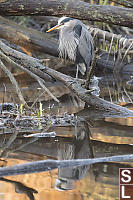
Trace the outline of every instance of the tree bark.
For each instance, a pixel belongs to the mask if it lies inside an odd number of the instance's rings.
[[[116,3],[124,6],[128,8],[133,8],[133,1],[131,0],[111,0]]]
[[[36,69],[42,72],[42,73],[46,73],[54,78],[59,81],[60,81],[78,96],[78,97],[89,105],[95,107],[96,109],[104,111],[109,113],[113,116],[129,117],[133,117],[133,111],[131,111],[128,109],[114,104],[104,100],[89,93],[85,93],[88,91],[86,89],[82,88],[80,84],[76,82],[76,83],[72,81],[76,80],[71,77],[54,70],[42,65],[38,60],[32,57],[12,49],[0,41],[0,48],[3,53],[8,56],[17,63],[21,65],[29,70],[32,70],[32,68]]]
[[[57,40],[53,38],[52,41],[49,34],[47,34],[22,26],[10,20],[4,18],[0,16],[0,38],[6,39],[7,40],[22,47],[28,51],[29,51],[32,53],[34,51],[40,51],[54,56],[58,56],[58,47]]]
[[[37,1],[31,0],[3,0],[0,4],[0,11],[1,15],[31,15],[43,15],[47,16],[51,15],[56,16],[60,16],[65,15],[80,19],[85,19],[93,21],[105,22],[111,24],[121,25],[122,26],[133,27],[133,10],[129,8],[125,8],[113,6],[105,5],[107,6],[97,5],[93,5],[77,0],[72,1],[70,0],[42,0],[35,0]]]

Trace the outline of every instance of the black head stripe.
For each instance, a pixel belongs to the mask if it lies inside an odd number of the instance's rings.
[[[68,18],[70,17],[66,18],[62,21],[61,22],[61,23],[65,23],[71,20],[73,20],[73,18]]]

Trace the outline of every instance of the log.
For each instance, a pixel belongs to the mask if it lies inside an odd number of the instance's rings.
[[[133,1],[131,0],[111,0],[111,1],[116,3],[120,5],[124,5],[122,6],[129,8],[133,8]]]
[[[43,33],[30,28],[25,27],[16,23],[11,20],[6,19],[0,16],[0,38],[2,38],[8,40],[8,41],[18,45],[32,52],[35,51],[39,51],[43,53],[49,54],[57,57],[58,55],[58,44],[57,39],[53,38],[50,34],[46,33]],[[133,39],[131,38],[124,37],[121,35],[116,34],[108,32],[109,31],[104,31],[98,28],[93,28],[92,26],[88,26],[88,29],[92,35],[93,36],[97,36],[98,39],[102,39],[104,38],[110,42],[111,42],[113,36],[113,43],[116,43],[118,39],[119,42],[120,40],[121,45],[128,47],[133,41]]]
[[[58,43],[57,39],[53,38],[50,34],[40,32],[31,28],[28,28],[18,24],[12,21],[13,20],[6,19],[0,16],[0,38],[2,38],[8,40],[8,41],[18,45],[32,52],[37,51],[55,56],[57,57],[58,55]],[[111,42],[113,36],[113,43],[116,43],[118,39],[119,42],[120,40],[121,45],[127,47],[129,47],[133,41],[133,39],[131,38],[124,37],[121,35],[116,34],[108,32],[109,31],[104,31],[98,28],[93,28],[92,26],[88,26],[88,29],[94,38],[95,35],[98,39],[104,39],[104,38],[110,42]]]
[[[2,38],[8,40],[8,41],[18,45],[31,52],[31,53],[34,51],[40,51],[54,56],[58,56],[58,47],[57,40],[53,38],[51,39],[50,35],[48,34],[43,33],[30,28],[29,28],[19,25],[11,20],[6,19],[0,16],[0,38]]]
[[[0,16],[0,38],[2,38],[8,40],[8,41],[21,46],[22,47],[26,49],[32,53],[36,51],[43,53],[50,54],[50,55],[58,57],[58,43],[57,39],[53,38],[50,34],[46,33],[42,33],[33,29],[21,26],[14,22],[10,20],[4,18]],[[133,41],[133,39],[129,39],[125,38],[120,35],[115,34],[107,32],[108,31],[103,31],[97,28],[89,27],[88,28],[92,35],[93,36],[95,35],[100,39],[104,38],[111,42],[113,36],[113,42],[115,42],[116,43],[118,39],[121,43],[121,45],[126,46],[128,47]],[[112,61],[107,63],[106,59],[100,58],[97,61],[97,66],[102,66],[106,68],[112,69],[114,65],[114,62]],[[126,73],[125,70],[124,73]]]
[[[83,101],[87,103],[89,105],[96,108],[96,109],[108,112],[115,116],[128,117],[133,117],[133,111],[115,104],[109,102],[93,95],[90,93],[86,93],[88,92],[86,89],[82,88],[80,84],[78,82],[74,82],[75,79],[67,75],[61,73],[43,65],[36,59],[32,57],[17,51],[9,47],[2,42],[0,40],[0,50],[7,56],[8,56],[17,63],[21,65],[29,70],[33,70],[31,69],[34,68],[41,71],[41,72],[46,73],[54,78],[59,81],[60,81]]]
[[[132,162],[133,158],[133,154],[127,154],[125,155],[121,155],[111,156],[96,158],[82,159],[64,160],[56,160],[50,159],[38,161],[35,161],[22,164],[12,165],[14,166],[2,167],[0,169],[0,178],[2,177],[9,176],[25,174],[37,173],[46,171],[50,171],[57,168],[59,169],[64,168],[69,168],[81,166],[85,166],[97,163],[117,162],[123,162],[127,160]]]
[[[56,16],[60,16],[65,15],[76,18],[80,19],[84,19],[94,21],[105,22],[111,24],[121,25],[122,26],[133,27],[133,9],[107,5],[92,5],[88,3],[78,0],[71,1],[71,0],[42,0],[35,0],[37,1],[31,0],[3,0],[0,4],[0,11],[1,15],[6,16],[10,16],[15,15],[13,16],[28,15],[35,15]]]

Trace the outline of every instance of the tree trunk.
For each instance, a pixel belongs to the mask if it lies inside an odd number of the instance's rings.
[[[107,6],[101,5],[92,5],[88,3],[77,0],[72,1],[68,0],[42,0],[35,0],[37,1],[31,0],[3,0],[0,4],[0,11],[1,15],[43,15],[47,16],[51,15],[56,16],[60,16],[65,15],[80,19],[85,19],[93,21],[105,22],[111,24],[121,25],[122,26],[133,27],[133,9],[120,7],[105,5]]]
[[[58,47],[57,40],[52,39],[52,42],[49,34],[42,33],[33,29],[27,28],[20,25],[10,20],[4,18],[0,16],[0,38],[6,39],[7,40],[24,48],[28,51],[32,52],[33,51],[40,51],[45,53],[50,54],[54,56],[58,56],[58,52],[57,49]]]

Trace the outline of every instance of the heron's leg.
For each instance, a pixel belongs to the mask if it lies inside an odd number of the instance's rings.
[[[78,80],[78,77],[79,65],[77,64],[76,76],[76,80]]]

